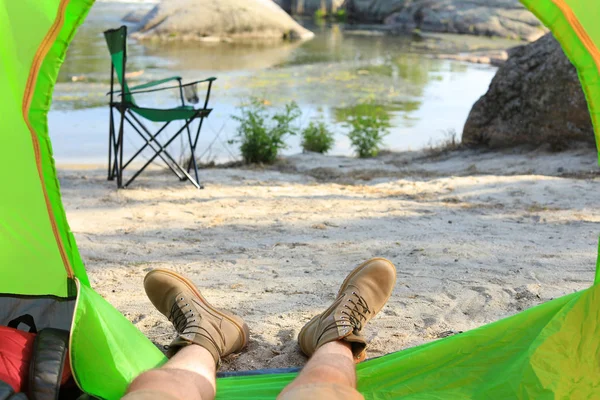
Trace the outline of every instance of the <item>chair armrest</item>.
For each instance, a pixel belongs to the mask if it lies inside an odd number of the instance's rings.
[[[130,95],[134,94],[145,93],[160,91],[174,89],[178,89],[182,87],[205,82],[213,82],[218,78],[212,77],[206,79],[188,83],[183,85],[162,87],[161,88],[144,90],[131,90],[134,89],[138,89],[145,85],[142,85],[130,88],[130,92],[125,92],[126,95]],[[120,90],[114,91],[112,93],[121,95],[124,93]],[[108,92],[107,95],[111,93],[112,92]],[[155,82],[160,82],[159,80]]]
[[[181,85],[184,86],[188,86],[200,83],[207,82],[212,82],[218,79],[215,77],[210,77],[202,80],[186,83]]]
[[[129,89],[132,90],[136,90],[143,89],[160,85],[167,82],[175,80],[179,80],[179,82],[182,78],[178,76],[175,76],[163,79],[149,82],[144,84],[134,86]]]

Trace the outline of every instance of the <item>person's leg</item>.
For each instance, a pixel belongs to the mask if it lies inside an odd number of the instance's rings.
[[[325,383],[355,388],[356,384],[355,362],[350,344],[342,341],[328,342],[318,349],[310,359],[296,379],[283,390],[280,396],[285,397],[285,393],[298,388],[321,383]]]
[[[220,364],[221,357],[242,350],[248,342],[249,336],[248,327],[241,318],[212,306],[201,294],[191,281],[171,271],[161,270],[153,270],[145,276],[144,285],[147,295],[156,308],[172,322],[178,334],[169,347],[168,355],[172,358],[162,367],[143,373],[132,382],[124,398],[128,400],[188,399],[197,400],[212,400],[215,396],[216,385],[215,380],[216,370]]]
[[[210,400],[214,399],[216,391],[216,367],[213,357],[209,351],[197,345],[191,345],[183,348],[164,365],[160,368],[148,371],[140,375],[132,382],[124,399],[128,400],[145,397],[142,396],[152,396],[157,399],[169,399]]]
[[[355,363],[365,359],[367,342],[362,332],[364,327],[383,307],[391,295],[395,284],[396,272],[394,265],[386,259],[377,258],[368,261],[353,270],[343,282],[335,300],[329,308],[309,321],[299,333],[298,340],[301,350],[311,358],[299,375],[280,395],[279,400],[320,399],[342,399],[346,400],[363,398],[356,389]]]

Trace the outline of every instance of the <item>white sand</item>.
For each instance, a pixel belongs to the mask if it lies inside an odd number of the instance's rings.
[[[293,156],[275,169],[214,169],[201,171],[207,189],[200,191],[179,182],[173,175],[155,171],[142,176],[130,189],[117,191],[115,183],[106,181],[105,170],[66,166],[59,171],[67,213],[94,287],[160,347],[169,343],[173,336],[172,326],[149,304],[141,283],[146,272],[154,268],[171,268],[190,277],[216,306],[231,309],[248,321],[252,338],[247,352],[225,360],[224,369],[234,370],[298,366],[305,362],[294,341],[302,325],[330,303],[346,273],[369,256],[389,257],[398,267],[398,283],[389,303],[365,331],[371,342],[368,356],[378,356],[488,323],[551,299],[589,286],[593,279],[600,220],[600,177],[593,150],[556,154],[459,152],[436,160],[418,153],[392,154],[370,161],[310,155]]]

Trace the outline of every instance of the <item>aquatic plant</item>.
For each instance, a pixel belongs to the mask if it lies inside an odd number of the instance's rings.
[[[334,134],[328,128],[326,124],[322,121],[317,122],[311,121],[308,127],[305,128],[302,132],[302,142],[301,144],[304,151],[307,151],[321,153],[327,153],[333,146],[334,142]]]
[[[231,140],[230,144],[239,142],[242,156],[245,163],[264,163],[269,164],[276,161],[279,151],[287,147],[285,140],[289,135],[295,135],[298,129],[291,124],[302,114],[295,101],[285,105],[284,109],[270,113],[264,101],[253,97],[248,104],[241,106],[240,114],[231,117],[240,123],[237,130],[237,139]]]

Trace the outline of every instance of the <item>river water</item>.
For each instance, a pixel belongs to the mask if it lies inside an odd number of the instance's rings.
[[[331,155],[352,155],[352,150],[346,135],[345,119],[357,105],[366,103],[383,109],[391,116],[392,126],[384,147],[394,150],[416,150],[441,141],[452,132],[460,133],[472,105],[486,90],[496,71],[495,67],[437,59],[430,54],[435,52],[429,42],[410,36],[403,37],[382,35],[376,32],[352,30],[337,24],[317,24],[313,21],[303,21],[304,25],[316,33],[316,37],[309,42],[272,45],[220,43],[166,44],[129,42],[127,71],[135,73],[134,81],[139,83],[178,74],[188,81],[217,76],[210,105],[214,110],[206,122],[198,149],[203,161],[230,161],[239,156],[236,146],[227,142],[235,137],[237,124],[231,117],[239,113],[239,106],[251,97],[258,97],[275,108],[296,100],[303,113],[297,124],[305,126],[314,119],[324,120],[336,134],[336,143]],[[108,123],[107,97],[110,63],[102,31],[122,24],[121,17],[132,10],[150,6],[145,4],[100,2],[96,3],[69,50],[55,89],[49,122],[55,157],[58,163],[99,164],[106,162]],[[168,91],[160,95],[153,93],[135,99],[139,104],[165,108],[177,105],[177,91]],[[299,137],[291,137],[284,155],[301,152]],[[141,143],[134,132],[128,131],[125,143],[131,149]],[[180,143],[175,143],[174,154],[181,152]]]

